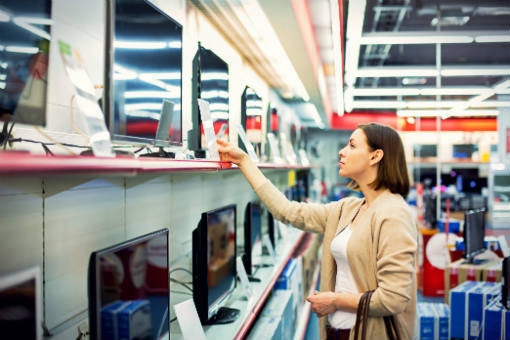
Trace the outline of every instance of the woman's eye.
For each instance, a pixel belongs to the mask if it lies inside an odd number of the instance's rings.
[[[354,144],[351,143],[350,145],[353,149],[354,148]]]

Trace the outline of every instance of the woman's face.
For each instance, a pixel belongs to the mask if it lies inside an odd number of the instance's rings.
[[[352,134],[348,143],[344,148],[339,151],[340,160],[339,165],[340,169],[339,172],[340,176],[347,177],[355,180],[369,168],[372,155],[370,148],[367,143],[365,133],[360,129],[356,129]]]

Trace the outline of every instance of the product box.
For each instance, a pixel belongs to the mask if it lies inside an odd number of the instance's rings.
[[[500,261],[494,261],[484,267],[484,269],[482,273],[482,279],[483,281],[492,282],[501,282],[502,280],[502,260]]]
[[[282,323],[280,317],[266,316],[262,315],[259,318],[253,328],[248,335],[247,340],[258,340],[262,339],[275,340],[287,339],[282,336],[282,328],[281,330]]]
[[[153,338],[157,335],[152,335],[152,329],[150,309],[150,305],[148,300],[136,300],[131,302],[121,310],[117,314],[118,331],[119,339],[128,339],[126,340],[137,339]]]
[[[417,308],[414,339],[417,340],[449,340],[449,318],[450,314],[449,307],[443,303],[418,303]]]
[[[295,319],[297,319],[298,311],[302,303],[302,277],[299,272],[298,263],[297,259],[291,258],[280,276],[275,284],[274,289],[277,290],[281,289],[284,290],[291,290],[293,297],[293,308]]]
[[[261,315],[269,317],[281,318],[281,329],[282,339],[292,339],[294,335],[294,331],[295,329],[294,325],[295,321],[293,309],[293,293],[289,290],[275,290],[263,310]]]
[[[461,231],[461,221],[460,221],[456,219],[450,218],[448,223],[449,233],[460,233]],[[445,220],[444,218],[440,218],[437,222],[437,227],[439,231],[440,232],[445,232]]]
[[[108,340],[119,339],[117,318],[118,312],[130,303],[129,301],[116,301],[109,304],[102,308],[100,317],[101,321],[101,339]]]
[[[468,331],[467,318],[468,293],[483,283],[479,282],[471,281],[466,281],[458,286],[450,290],[449,294],[450,308],[450,338],[464,339],[467,338]]]
[[[484,340],[510,340],[510,311],[504,308],[500,301],[500,297],[496,296],[484,310]]]
[[[482,340],[484,321],[483,316],[483,311],[492,299],[500,293],[501,288],[501,284],[490,282],[482,282],[481,284],[467,292],[467,309],[466,313],[467,319],[467,338],[470,340]]]

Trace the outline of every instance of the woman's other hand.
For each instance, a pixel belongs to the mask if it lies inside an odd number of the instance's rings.
[[[310,302],[311,304],[312,311],[316,313],[318,317],[324,316],[334,312],[337,310],[336,306],[335,301],[337,297],[337,294],[330,292],[319,292],[315,291],[314,294],[309,296],[306,300]]]
[[[240,148],[236,147],[229,143],[219,139],[217,139],[218,149],[220,160],[227,162],[231,162],[239,166],[242,161],[248,158],[248,155],[243,151]]]

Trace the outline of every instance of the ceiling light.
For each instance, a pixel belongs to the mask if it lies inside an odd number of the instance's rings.
[[[450,111],[448,110],[397,110],[397,116],[402,117],[435,117],[439,116],[440,117],[444,115]],[[450,116],[460,116],[464,117],[469,116],[497,116],[500,112],[497,110],[459,110]]]
[[[466,105],[464,109],[468,107],[510,107],[510,102],[505,100],[493,101],[481,101],[468,103],[469,101],[462,100],[448,101],[424,100],[409,101],[389,100],[356,100],[352,102],[352,108],[367,109],[389,108],[402,109],[409,108],[407,109],[430,108],[438,109],[441,108],[448,109],[454,107],[458,107],[461,105]]]
[[[166,42],[158,41],[121,41],[115,40],[114,43],[114,48],[119,49],[131,49],[144,50],[144,49],[148,50],[163,49],[167,48],[168,44]]]
[[[401,44],[433,44],[442,43],[446,44],[465,43],[472,43],[474,38],[469,36],[447,35],[420,35],[413,32],[410,34],[386,33],[382,34],[376,33],[368,33],[361,37],[360,44],[363,45],[378,45]]]
[[[5,49],[7,52],[18,53],[35,54],[39,52],[39,48],[38,47],[26,46],[9,46],[5,47]]]
[[[10,17],[8,13],[4,11],[0,10],[0,22],[6,22],[10,21]]]
[[[408,66],[367,66],[365,67],[360,67],[355,75],[358,77],[372,77],[376,78],[385,77],[437,77],[439,72],[435,66],[416,66],[412,67]],[[465,65],[461,66],[443,66],[441,69],[441,76],[503,76],[510,75],[510,67],[507,65]]]
[[[427,82],[426,78],[420,77],[407,77],[402,79],[402,84],[405,85],[422,85],[426,83]]]
[[[417,96],[421,93],[419,89],[407,88],[386,88],[388,89],[382,88],[356,88],[351,91],[354,96],[393,96],[402,95]]]
[[[510,33],[506,34],[498,35],[482,35],[475,37],[475,42],[480,43],[506,43],[510,42]]]
[[[446,66],[441,69],[441,75],[444,76],[495,76],[510,75],[510,67],[507,65],[493,65],[495,66],[482,65],[474,66],[474,65],[466,69],[466,66]]]
[[[51,25],[55,22],[51,19],[45,18],[23,17],[15,17],[13,20],[15,24],[42,38],[47,40],[51,40],[49,33],[42,29],[34,26],[35,25]]]

